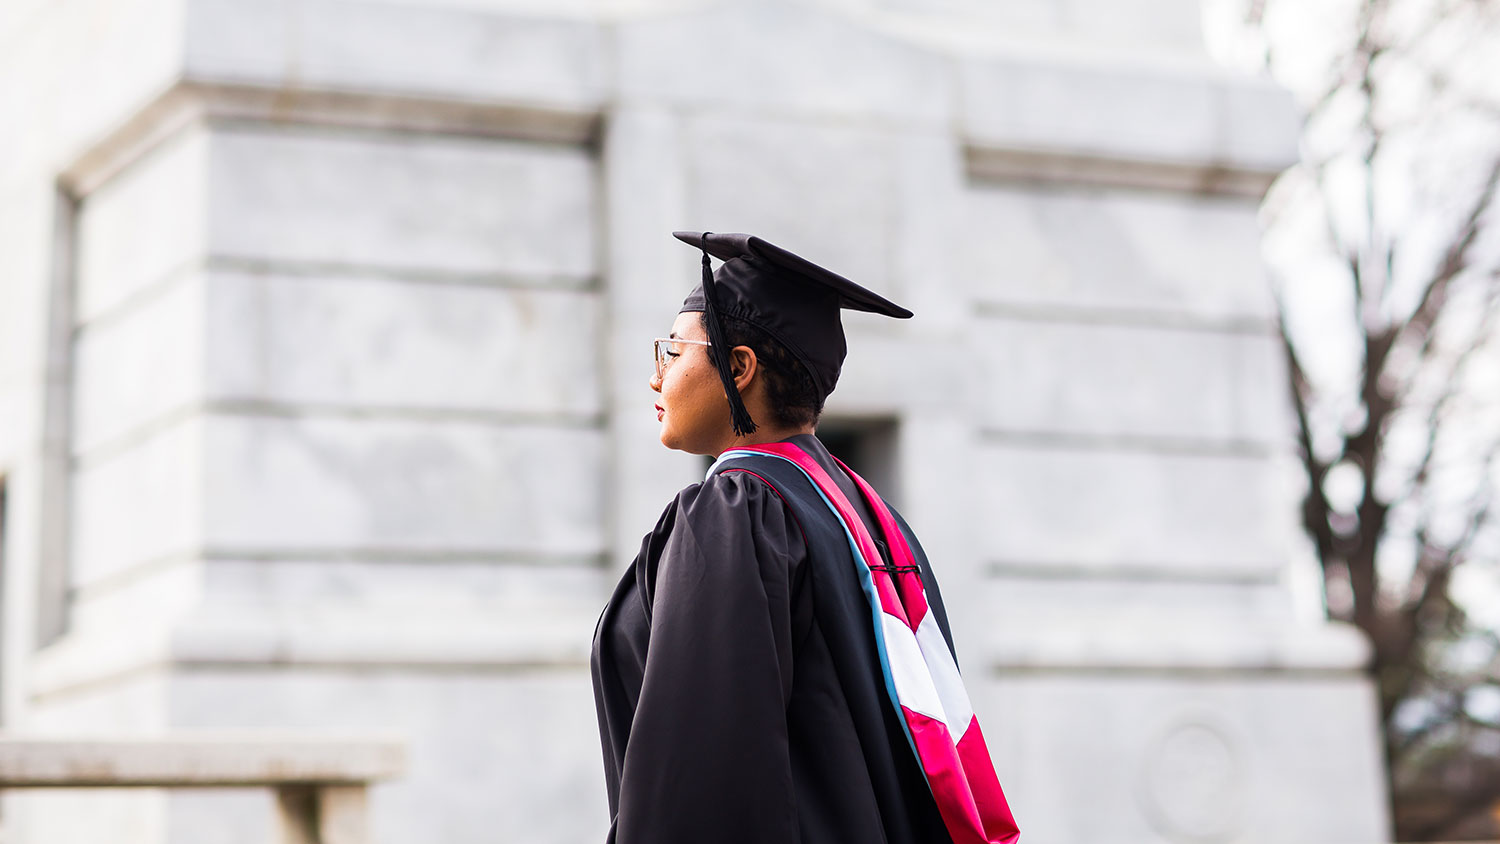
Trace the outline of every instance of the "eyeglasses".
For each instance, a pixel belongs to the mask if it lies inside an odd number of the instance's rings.
[[[662,379],[666,371],[674,360],[680,353],[672,349],[673,344],[681,344],[700,345],[708,348],[712,344],[706,341],[690,340],[678,338],[655,338],[654,343],[655,373],[658,380]]]

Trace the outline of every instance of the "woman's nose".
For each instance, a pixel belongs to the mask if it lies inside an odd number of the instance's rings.
[[[654,391],[660,393],[662,384],[661,379],[659,375],[653,374],[649,382],[650,388]]]

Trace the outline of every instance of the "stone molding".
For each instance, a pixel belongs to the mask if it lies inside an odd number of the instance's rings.
[[[170,676],[179,671],[214,668],[285,670],[289,668],[352,670],[378,669],[417,673],[445,672],[484,673],[563,669],[573,672],[587,666],[597,608],[591,600],[587,606],[544,608],[532,613],[475,611],[434,613],[394,613],[387,608],[310,612],[290,624],[285,613],[213,606],[173,626],[172,631],[129,640],[105,631],[76,631],[37,653],[29,692],[33,701],[60,697],[142,674]]]
[[[965,148],[965,162],[969,177],[976,181],[1060,186],[1129,189],[1197,195],[1234,197],[1259,201],[1280,174],[1281,170],[1210,162],[1171,161],[1062,151],[1001,147],[970,143]]]
[[[1070,617],[1047,629],[1032,629],[1023,634],[1012,631],[991,638],[987,669],[999,676],[1018,672],[1068,674],[1105,672],[1178,674],[1195,677],[1268,673],[1304,675],[1316,679],[1338,674],[1364,678],[1371,648],[1360,630],[1337,622],[1312,627],[1289,623],[1242,628],[1204,622],[1188,627],[1180,622],[1152,628],[1133,624],[1126,630],[1114,625],[1092,627],[1085,621]]]
[[[394,738],[333,738],[281,732],[246,732],[178,733],[146,739],[93,736],[53,738],[7,735],[0,739],[0,781],[7,787],[182,787],[280,785],[285,784],[361,784],[401,776],[406,766],[405,740]]]
[[[578,145],[595,144],[600,131],[601,114],[598,110],[557,107],[543,104],[486,103],[393,93],[269,87],[251,84],[214,83],[183,80],[164,91],[122,125],[109,132],[59,173],[59,182],[74,196],[85,196],[148,151],[188,127],[201,123],[252,123],[347,128],[389,132],[429,133]]]

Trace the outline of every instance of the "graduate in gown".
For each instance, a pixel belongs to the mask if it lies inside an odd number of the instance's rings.
[[[1015,842],[1015,827],[992,770],[972,715],[952,661],[951,635],[937,582],[914,534],[877,498],[867,501],[855,479],[828,453],[813,431],[846,355],[839,309],[849,307],[904,319],[910,312],[811,262],[749,235],[676,233],[703,252],[704,283],[689,295],[668,336],[657,341],[655,377],[661,442],[670,448],[720,457],[704,482],[684,489],[669,503],[609,600],[596,628],[591,663],[612,820],[608,840],[614,844],[916,842]],[[879,577],[910,577],[922,610],[887,608],[920,629],[881,633],[871,566]],[[804,463],[748,452],[744,448],[781,449]],[[932,679],[915,644],[924,636]],[[927,694],[911,691],[914,670]],[[709,254],[725,262],[713,274]],[[847,505],[841,522],[834,499]]]

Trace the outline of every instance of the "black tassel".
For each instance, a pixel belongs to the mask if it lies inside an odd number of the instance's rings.
[[[754,432],[758,428],[745,407],[735,384],[730,365],[730,349],[718,314],[716,302],[716,285],[711,267],[709,253],[704,249],[702,259],[702,284],[705,300],[704,319],[712,348],[712,357],[715,362],[730,406],[733,429],[737,436],[743,436]],[[709,233],[705,232],[703,236],[705,244]]]

